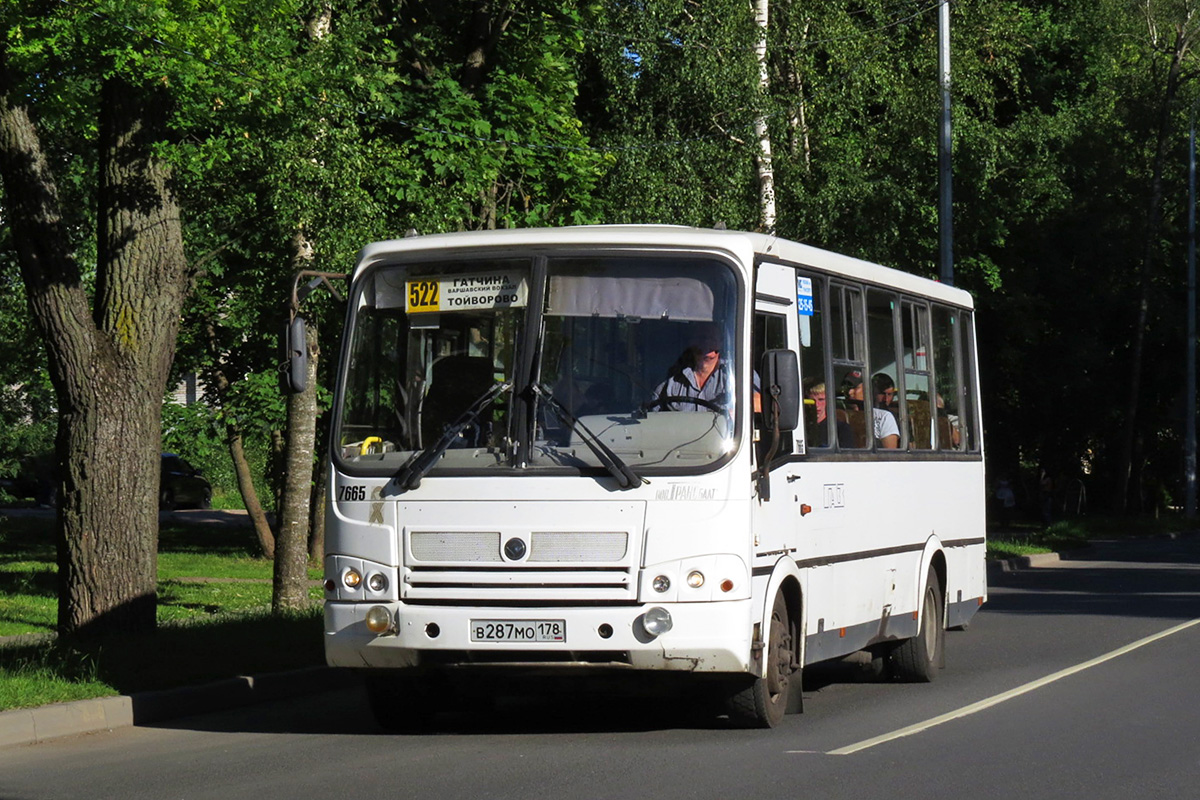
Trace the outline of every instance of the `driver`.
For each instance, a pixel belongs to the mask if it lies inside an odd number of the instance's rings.
[[[648,405],[652,408],[676,411],[697,411],[729,408],[731,399],[731,381],[728,368],[721,360],[722,341],[717,326],[710,323],[699,325],[691,336],[688,346],[670,369],[666,380],[657,387]],[[687,398],[696,398],[695,403]]]

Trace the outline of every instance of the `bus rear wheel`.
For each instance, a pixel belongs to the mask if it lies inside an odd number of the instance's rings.
[[[740,727],[753,728],[773,728],[779,725],[789,710],[789,693],[801,691],[794,646],[794,629],[784,597],[781,592],[775,599],[768,635],[766,654],[766,675],[755,679],[728,699],[728,714],[730,722]],[[793,709],[799,705],[793,702]]]
[[[890,671],[894,679],[906,682],[930,682],[936,677],[937,671],[944,662],[943,599],[942,590],[936,571],[931,568],[928,575],[922,603],[920,626],[916,636],[899,644],[890,654]]]

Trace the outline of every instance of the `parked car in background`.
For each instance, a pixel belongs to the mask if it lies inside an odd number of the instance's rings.
[[[211,507],[212,491],[211,485],[201,472],[193,467],[182,457],[173,453],[163,453],[161,463],[160,508],[167,510],[179,508],[197,508],[206,509]]]
[[[24,456],[19,459],[15,475],[11,477],[0,477],[0,487],[11,499],[18,500],[32,499],[40,507],[53,507],[57,504],[58,485],[55,474],[54,457],[52,451],[32,456]]]

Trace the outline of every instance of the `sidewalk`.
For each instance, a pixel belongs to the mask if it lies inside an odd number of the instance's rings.
[[[357,678],[348,671],[322,667],[256,676],[241,676],[198,686],[54,704],[33,708],[0,712],[0,747],[37,743],[68,736],[97,732],[134,725],[149,725],[166,720],[241,707],[302,695],[322,692],[353,685]]]

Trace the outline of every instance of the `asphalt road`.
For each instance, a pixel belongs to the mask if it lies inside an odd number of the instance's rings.
[[[1083,559],[996,577],[989,602],[968,631],[947,634],[948,666],[931,685],[864,683],[855,669],[844,665],[807,671],[804,715],[790,717],[775,731],[729,730],[716,721],[690,719],[678,709],[600,698],[543,701],[508,699],[487,716],[447,716],[431,736],[385,736],[373,725],[360,690],[348,689],[258,707],[0,750],[0,799],[56,798],[392,798],[799,798],[1071,798],[1198,797],[1200,788],[1200,538],[1100,545]]]

